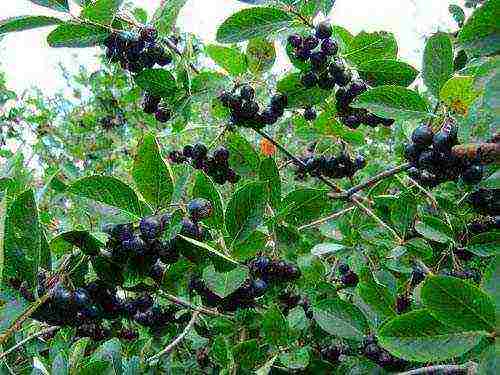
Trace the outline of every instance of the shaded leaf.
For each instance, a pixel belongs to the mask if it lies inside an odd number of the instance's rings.
[[[94,25],[82,24],[67,23],[60,25],[48,35],[47,40],[50,47],[58,47],[81,48],[90,47],[102,44],[109,34],[109,32],[104,28]]]
[[[0,23],[0,35],[6,33],[22,31],[42,27],[59,24],[64,22],[56,18],[44,16],[20,16],[16,17],[13,17],[1,20]]]
[[[366,82],[372,86],[389,85],[409,86],[414,81],[418,74],[418,72],[415,68],[408,64],[400,61],[389,59],[376,59],[374,60],[366,61],[360,64],[357,69],[360,75]]]
[[[175,78],[169,71],[162,69],[145,69],[134,77],[135,83],[145,91],[155,96],[164,98],[168,98],[174,95],[177,89],[177,86]]]
[[[439,97],[439,93],[444,84],[453,74],[454,67],[453,64],[453,49],[451,39],[447,34],[441,33],[437,33],[428,39],[425,46],[423,60],[423,68],[422,73],[425,84],[434,95],[435,97]]]
[[[222,298],[225,298],[242,286],[248,276],[248,269],[245,267],[236,267],[230,271],[222,273],[216,271],[214,266],[210,265],[203,270],[203,278],[206,282],[209,289]]]

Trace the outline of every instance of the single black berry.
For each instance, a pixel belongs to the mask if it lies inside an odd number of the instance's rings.
[[[425,124],[423,124],[418,127],[415,130],[412,135],[412,140],[415,145],[420,148],[424,148],[430,146],[432,143],[434,135],[432,128]]]
[[[208,151],[207,147],[203,144],[202,143],[198,143],[194,145],[193,150],[193,159],[198,159],[198,160],[206,158]]]
[[[322,22],[316,26],[315,34],[317,38],[321,39],[325,39],[331,37],[332,33],[332,28],[330,24],[326,22]]]
[[[315,120],[317,116],[316,112],[313,107],[307,107],[304,111],[304,116],[305,120],[310,121],[311,121]]]
[[[326,39],[321,42],[321,49],[326,55],[333,56],[337,54],[339,48],[337,42],[329,38]]]
[[[154,217],[145,217],[147,218],[142,218],[139,224],[139,229],[143,238],[150,240],[152,240],[158,237],[160,233],[161,227],[160,223],[158,219]]]
[[[212,214],[213,210],[213,207],[210,201],[202,198],[198,198],[190,201],[187,206],[187,210],[190,218],[195,223],[201,220],[209,218]]]
[[[341,277],[341,280],[342,284],[348,287],[354,287],[358,284],[359,280],[359,278],[357,274],[350,270],[345,275],[344,273]]]
[[[316,48],[318,46],[319,42],[318,38],[314,36],[309,36],[305,38],[303,42],[303,48],[305,48],[307,50],[312,50]]]
[[[255,90],[249,85],[243,85],[240,90],[240,95],[243,100],[245,100],[250,101],[254,99],[255,94]]]
[[[300,48],[302,45],[302,38],[300,35],[296,34],[293,34],[288,37],[288,42],[292,47],[296,48]]]
[[[349,265],[345,263],[341,263],[338,267],[338,269],[339,273],[343,275],[348,273],[350,270],[350,269]]]
[[[169,109],[165,108],[160,108],[155,112],[155,116],[156,120],[162,123],[168,122],[169,121],[171,117],[171,113]]]

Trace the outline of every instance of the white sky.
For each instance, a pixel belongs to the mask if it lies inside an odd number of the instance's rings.
[[[371,31],[385,30],[393,32],[398,40],[400,58],[416,66],[420,66],[421,52],[424,42],[422,35],[429,35],[439,29],[446,30],[455,28],[454,22],[448,12],[448,5],[452,3],[463,4],[463,0],[338,0],[330,17],[334,23],[348,28],[351,32],[356,33],[362,30]],[[45,40],[50,28],[42,30],[33,30],[7,35],[0,43],[0,69],[7,71],[8,87],[19,93],[31,86],[39,86],[48,96],[64,87],[64,81],[57,69],[57,63],[61,62],[71,70],[76,71],[81,63],[92,69],[97,69],[96,49],[73,50],[48,48]],[[192,32],[206,41],[213,41],[217,27],[227,17],[245,5],[235,0],[189,0],[181,13],[178,24],[182,30]],[[36,5],[27,0],[0,0],[0,19],[21,15],[33,14],[54,15],[58,13]],[[148,10],[150,14],[159,4],[161,0],[132,0],[133,3]]]

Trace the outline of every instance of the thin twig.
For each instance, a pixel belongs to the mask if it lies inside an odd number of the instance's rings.
[[[178,55],[182,57],[183,55],[182,53],[172,41],[167,38],[166,40],[165,38],[165,42],[168,48],[174,52]],[[201,72],[190,62],[188,62],[189,67],[193,70],[194,73],[198,74]]]
[[[33,334],[27,337],[19,342],[15,345],[10,348],[6,351],[2,353],[0,353],[0,360],[1,360],[8,355],[13,352],[17,349],[22,346],[27,342],[31,340],[44,335],[52,332],[60,328],[59,326],[51,326]]]
[[[374,185],[378,182],[410,168],[410,163],[407,163],[388,169],[370,178],[364,182],[357,185],[349,189],[343,194],[339,195],[339,197],[343,197],[347,198],[364,189],[370,187]]]
[[[210,309],[200,306],[196,306],[190,303],[170,294],[160,290],[160,294],[165,298],[177,305],[185,307],[195,311],[198,311],[203,314],[212,316],[223,317],[232,320],[232,317],[228,315],[220,313],[218,311]]]
[[[351,206],[349,207],[344,209],[340,211],[334,213],[328,216],[309,223],[297,228],[300,231],[307,228],[322,224],[330,220],[332,220],[337,218],[354,209],[355,209],[355,206]]]
[[[149,358],[148,362],[152,362],[158,359],[162,356],[168,354],[174,350],[176,346],[180,344],[187,335],[194,325],[201,311],[194,311],[190,321],[184,329],[183,332],[161,351],[155,355]]]
[[[410,177],[409,176],[407,177],[411,184],[416,187],[422,192],[423,192],[430,201],[434,209],[437,209],[438,207],[438,202],[430,192],[422,186],[416,181]]]
[[[438,365],[420,368],[404,372],[398,373],[398,375],[409,375],[430,374],[441,373],[448,374],[458,374],[456,373],[471,375],[476,374],[478,366],[475,362],[468,362],[461,365]]]

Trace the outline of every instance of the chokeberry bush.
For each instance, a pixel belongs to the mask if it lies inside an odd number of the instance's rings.
[[[457,28],[426,36],[420,71],[398,58],[397,38],[387,31],[354,33],[328,20],[336,1],[241,1],[249,5],[217,26],[216,43],[207,43],[175,26],[185,1],[164,1],[152,16],[126,2],[111,0],[30,0],[55,12],[53,16],[26,15],[0,20],[0,35],[50,26],[46,44],[53,48],[97,48],[100,65],[95,72],[83,67],[75,74],[61,67],[68,90],[51,98],[35,88],[19,96],[7,87],[4,73],[0,73],[0,373],[18,374],[157,373],[221,374],[369,374],[402,373],[496,374],[496,362],[500,233],[499,106],[500,1],[466,1],[464,7],[449,5]],[[286,53],[286,69],[272,69],[279,53]]]

